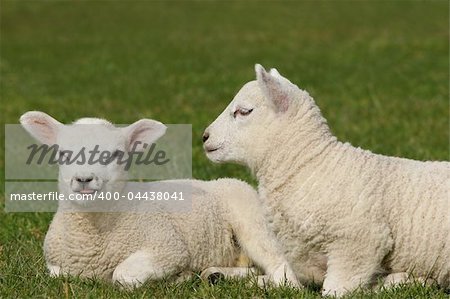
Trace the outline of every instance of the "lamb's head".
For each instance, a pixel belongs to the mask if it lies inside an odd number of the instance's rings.
[[[287,79],[280,75],[276,69],[272,69],[268,72],[258,63],[255,67],[257,80],[249,82],[243,86],[229,105],[205,131],[203,136],[204,148],[209,159],[215,162],[232,162],[246,165],[252,167],[263,159],[270,147],[278,144],[277,139],[289,128],[289,124],[297,117],[300,111],[306,111],[310,105],[315,104],[306,91],[301,90]]]
[[[32,111],[24,114],[20,119],[22,126],[38,141],[45,145],[52,146],[58,150],[59,174],[59,184],[60,192],[67,194],[76,193],[87,194],[96,192],[121,192],[127,178],[126,163],[124,163],[129,156],[130,152],[144,151],[143,144],[151,144],[163,135],[166,130],[166,126],[159,122],[147,119],[140,120],[126,127],[116,127],[106,120],[95,118],[83,118],[69,125],[65,125],[43,112]]]

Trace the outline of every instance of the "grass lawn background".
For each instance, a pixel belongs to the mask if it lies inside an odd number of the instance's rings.
[[[166,123],[193,123],[193,176],[202,179],[214,179],[220,177],[236,177],[255,183],[245,168],[232,165],[214,165],[205,158],[201,145],[201,136],[204,129],[225,107],[244,83],[255,78],[253,64],[260,63],[267,67],[275,67],[292,81],[313,95],[328,121],[333,132],[342,140],[378,153],[424,160],[449,160],[449,5],[447,1],[420,2],[416,1],[380,2],[229,2],[92,2],[15,2],[1,0],[0,5],[0,90],[2,123],[18,123],[19,116],[29,110],[43,110],[64,123],[86,116],[104,117],[115,123],[130,123],[140,118],[153,118]],[[127,293],[102,282],[72,278],[51,279],[46,274],[42,251],[42,244],[52,213],[4,213],[4,186],[2,181],[0,205],[0,298],[123,297],[163,296],[168,297],[289,297],[320,298],[314,290],[296,291],[287,288],[263,289],[248,287],[244,281],[225,281],[212,288],[196,279],[175,286],[164,282],[150,283],[135,292]],[[355,293],[354,298],[448,298],[442,290],[415,285],[378,293]],[[2,145],[0,165],[4,179],[4,149]]]

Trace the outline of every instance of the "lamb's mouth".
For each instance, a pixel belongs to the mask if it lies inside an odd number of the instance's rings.
[[[222,147],[213,148],[205,147],[205,151],[208,153],[211,153],[216,151],[220,149]]]
[[[74,190],[75,193],[84,194],[94,194],[99,190],[95,189],[82,189],[80,190]]]

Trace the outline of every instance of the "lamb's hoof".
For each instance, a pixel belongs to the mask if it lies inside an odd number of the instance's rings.
[[[301,288],[301,285],[297,279],[294,272],[293,271],[287,263],[282,263],[276,270],[273,274],[272,281],[272,283],[276,286],[288,286],[296,288]]]
[[[263,288],[264,288],[272,284],[272,282],[270,280],[268,275],[260,275],[256,277],[256,282],[258,287]]]
[[[253,268],[243,267],[211,267],[204,270],[200,275],[203,280],[208,282],[214,284],[223,279],[228,278],[244,278],[250,275],[254,275],[257,271]]]
[[[331,296],[336,298],[340,298],[346,294],[348,290],[341,288],[338,289],[326,289],[322,290],[322,296]]]
[[[176,277],[174,281],[176,283],[182,283],[189,280],[193,277],[194,277],[194,273],[191,271],[182,271],[184,272],[179,273]]]
[[[384,278],[383,285],[385,287],[393,287],[397,285],[403,284],[408,282],[409,278],[409,277],[408,273],[404,272],[401,272],[397,273],[392,273],[388,275]]]
[[[201,272],[200,276],[202,280],[203,280],[209,283],[210,284],[216,284],[220,281],[224,279],[226,277],[224,273],[222,273],[220,268],[214,267],[210,267]]]
[[[59,266],[47,265],[47,266],[49,273],[50,277],[57,277],[61,275],[62,274],[61,272],[61,268]]]
[[[134,278],[136,277],[131,277],[123,275],[124,276],[115,275],[113,278],[113,282],[118,284],[122,289],[127,290],[133,290],[139,287],[143,284],[141,280]]]

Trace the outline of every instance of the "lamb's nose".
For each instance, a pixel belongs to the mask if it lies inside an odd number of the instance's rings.
[[[203,143],[207,141],[209,137],[209,133],[206,131],[205,131],[202,137]]]
[[[77,182],[82,183],[88,183],[92,181],[93,180],[93,176],[78,176],[74,178]]]

